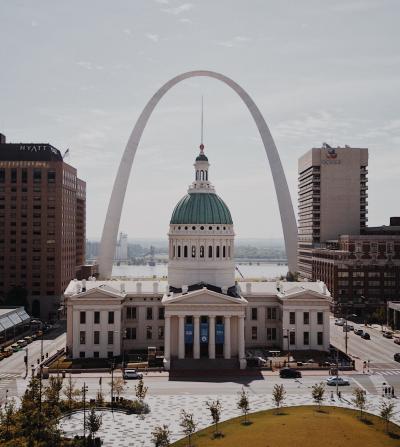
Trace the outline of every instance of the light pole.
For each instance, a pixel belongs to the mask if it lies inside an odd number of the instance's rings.
[[[286,331],[287,344],[287,348],[288,352],[287,353],[287,362],[289,368],[290,356],[290,331],[294,331],[294,328],[288,329],[290,328],[283,328],[284,331]]]
[[[345,317],[345,326],[344,324],[345,332],[345,352],[347,356],[348,346],[348,330],[347,323],[348,317],[352,316],[353,317],[357,317],[357,315],[355,314],[347,314]]]

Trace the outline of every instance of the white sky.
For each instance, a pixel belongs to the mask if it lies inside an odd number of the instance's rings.
[[[218,71],[232,78],[248,91],[263,113],[278,147],[296,209],[297,205],[297,159],[304,151],[325,141],[334,146],[347,144],[370,149],[369,178],[369,225],[387,224],[390,215],[400,215],[398,192],[400,161],[400,51],[400,2],[396,0],[350,0],[336,1],[306,0],[217,0],[186,1],[170,0],[70,0],[65,2],[50,0],[0,0],[0,131],[6,134],[9,141],[49,142],[62,150],[70,148],[71,156],[67,161],[78,168],[79,176],[87,181],[87,236],[100,237],[113,181],[128,137],[141,110],[159,87],[173,76],[188,70],[203,69]],[[205,99],[205,150],[212,165],[210,175],[218,192],[230,207],[238,237],[282,237],[281,224],[271,176],[260,137],[248,111],[234,92],[215,79],[197,78],[179,84],[164,97],[149,122],[138,150],[127,193],[120,229],[132,237],[165,237],[173,206],[184,195],[193,175],[192,165],[199,146],[201,94]]]

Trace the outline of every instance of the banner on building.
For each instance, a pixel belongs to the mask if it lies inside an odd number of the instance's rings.
[[[190,344],[193,343],[193,324],[185,324],[185,342],[186,344]]]
[[[203,343],[208,343],[208,323],[201,323],[200,328],[200,342]]]
[[[215,340],[216,344],[223,344],[224,342],[224,325],[222,324],[216,324],[216,333]]]

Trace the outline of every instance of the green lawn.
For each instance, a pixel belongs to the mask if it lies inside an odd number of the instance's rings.
[[[241,418],[232,419],[220,424],[219,429],[225,436],[217,439],[212,439],[213,427],[202,430],[193,436],[192,446],[201,447],[230,447],[234,446],[247,447],[374,447],[400,447],[400,427],[394,424],[389,425],[389,435],[385,431],[385,425],[382,419],[371,415],[367,415],[368,422],[360,422],[357,411],[334,407],[323,407],[323,412],[317,412],[315,407],[310,406],[288,407],[283,409],[281,415],[277,415],[271,410],[250,414],[251,425],[245,426],[241,424]],[[187,438],[174,443],[172,447],[182,447],[187,446]]]

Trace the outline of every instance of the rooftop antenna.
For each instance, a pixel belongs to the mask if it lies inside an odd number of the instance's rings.
[[[202,94],[201,101],[201,147],[202,145],[204,149],[204,143],[203,139],[204,133],[204,125],[203,108],[203,96]]]

